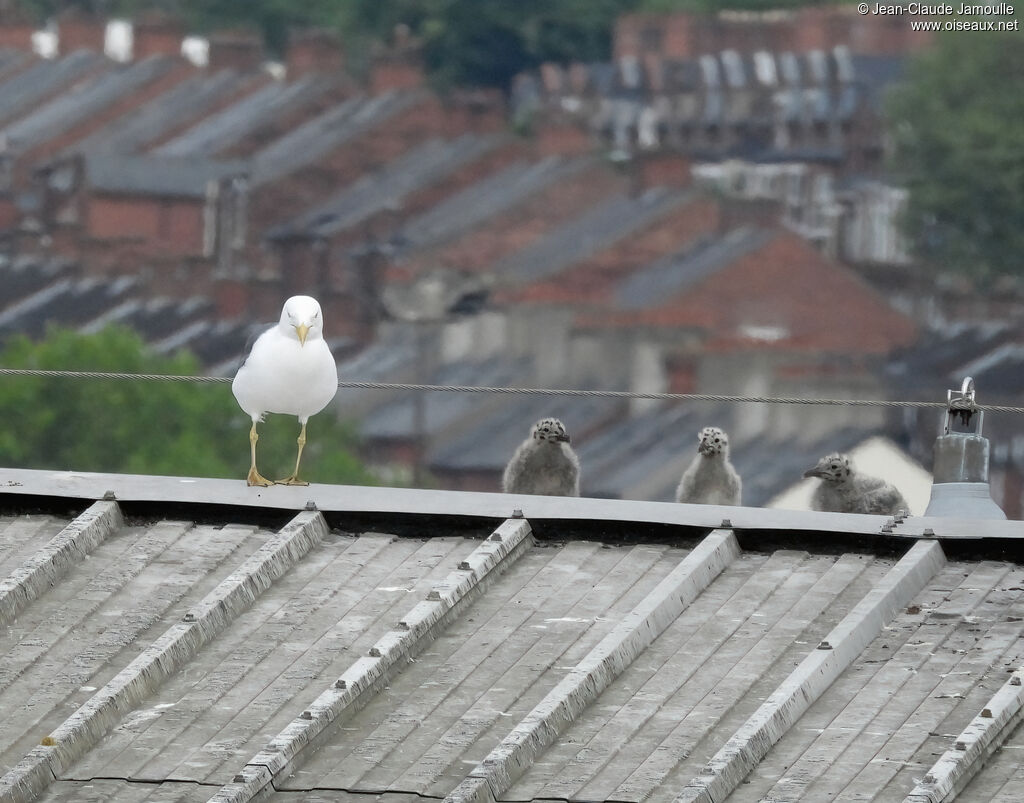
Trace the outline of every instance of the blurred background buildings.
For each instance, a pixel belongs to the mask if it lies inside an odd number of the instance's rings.
[[[283,60],[269,62],[258,34],[234,31],[194,37],[175,18],[151,14],[128,22],[65,12],[45,31],[11,13],[0,30],[0,339],[19,333],[41,338],[51,324],[89,333],[114,323],[130,326],[159,354],[191,350],[210,374],[232,375],[253,323],[277,319],[283,298],[302,291],[320,299],[342,378],[357,381],[938,401],[967,374],[974,376],[982,404],[1024,402],[1022,304],[1015,282],[984,295],[963,281],[944,280],[914,256],[897,222],[908,193],[887,175],[884,94],[905,75],[908,60],[933,42],[899,18],[862,16],[843,6],[780,12],[621,16],[614,26],[610,61],[543,65],[515,77],[508,89],[437,89],[425,78],[420,40],[401,27],[354,78],[338,36],[323,30],[291,31]],[[712,423],[731,432],[733,459],[745,480],[744,504],[771,504],[823,453],[862,446],[904,483],[921,483],[884,452],[904,453],[929,467],[939,412],[860,407],[694,404],[489,394],[367,392],[339,392],[336,412],[357,422],[362,456],[386,480],[421,482],[451,489],[496,490],[505,461],[536,419],[551,415],[564,419],[581,456],[583,495],[667,500],[694,452],[697,430]],[[993,495],[1012,519],[1021,517],[1024,421],[992,414],[986,422],[993,445]]]

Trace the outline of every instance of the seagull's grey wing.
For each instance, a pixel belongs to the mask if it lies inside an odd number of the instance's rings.
[[[249,331],[247,339],[238,363],[239,370],[246,362],[252,350],[254,344],[257,339],[274,324],[272,323],[265,323],[261,324],[254,324],[249,327]]]

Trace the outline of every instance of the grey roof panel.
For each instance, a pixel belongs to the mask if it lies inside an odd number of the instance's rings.
[[[769,230],[741,226],[721,236],[702,240],[684,251],[665,257],[634,273],[620,285],[615,294],[615,302],[624,309],[640,309],[663,302],[685,289],[707,278],[741,257],[761,247],[775,235]]]
[[[258,127],[280,116],[288,114],[297,107],[325,93],[332,85],[331,81],[321,76],[309,75],[289,84],[274,82],[241,99],[227,108],[205,118],[187,131],[156,149],[154,153],[164,156],[213,155],[231,146]]]
[[[349,99],[296,128],[253,155],[253,186],[268,183],[317,161],[345,143],[382,124],[390,118],[421,101],[426,96],[418,91],[391,91],[367,98]]]
[[[464,190],[444,200],[402,227],[402,235],[413,248],[429,246],[455,237],[471,229],[487,219],[514,206],[534,194],[542,191],[553,183],[568,177],[593,163],[588,157],[567,161],[557,156],[552,156],[531,164],[516,163],[471,185]]]
[[[78,50],[56,61],[42,60],[25,70],[0,83],[0,121],[11,120],[19,114],[65,86],[77,80],[105,61],[102,56],[88,50]]]
[[[229,176],[247,174],[249,167],[246,160],[213,160],[197,157],[167,157],[150,155],[130,156],[113,153],[89,153],[85,160],[88,186],[97,191],[122,194],[149,194],[196,198],[205,197],[209,181]]]
[[[18,147],[29,147],[54,139],[78,123],[170,70],[174,61],[167,56],[154,56],[128,66],[115,68],[57,97],[34,112],[6,126],[1,132]]]
[[[620,239],[648,225],[691,199],[691,193],[673,191],[657,186],[637,197],[617,196],[601,201],[533,244],[511,254],[494,265],[493,271],[500,282],[511,283],[531,281],[555,275],[566,268],[608,247]]]
[[[883,517],[366,488],[245,488],[242,482],[0,470],[0,554],[9,556],[2,568],[26,593],[0,632],[1,787],[10,789],[35,766],[59,770],[38,774],[43,800],[200,800],[248,787],[270,799],[343,800],[372,794],[389,803],[467,793],[486,784],[500,800],[670,801],[713,786],[719,800],[904,799],[1020,670],[1023,569],[1015,560],[954,557],[950,541],[909,538],[895,551],[867,538],[851,551],[842,539]],[[378,531],[331,530],[316,510],[280,514],[269,528],[248,522],[271,494],[288,510],[310,495],[323,510],[343,498],[365,510],[416,511],[411,538]],[[22,493],[39,493],[65,508],[90,481],[128,500],[145,487],[163,499],[147,518],[125,519],[117,501],[100,502],[73,521],[55,514],[15,515]],[[957,800],[986,801],[1015,782],[1012,749],[988,762],[962,750],[971,784]],[[456,534],[442,513],[533,504],[561,512],[564,524],[528,518],[474,524]],[[760,543],[754,533],[696,530],[684,524],[725,511],[735,520],[776,520],[774,544]],[[180,500],[220,499],[227,517],[214,524],[192,521]],[[654,510],[674,535],[668,543],[648,540],[633,514]],[[573,519],[598,526],[602,541],[564,538]],[[1024,536],[1022,522],[997,522],[1004,550]],[[783,519],[817,534],[796,542]],[[1020,740],[1007,727],[992,747]],[[39,746],[40,734],[51,734],[61,747]],[[175,519],[158,511],[177,498]],[[1,590],[0,617],[12,611]],[[205,792],[195,799],[184,782]]]
[[[329,199],[307,211],[293,220],[271,230],[267,236],[301,233],[307,236],[329,237],[354,226],[380,211],[397,204],[402,197],[449,174],[465,163],[477,158],[498,146],[505,138],[500,135],[481,136],[467,134],[448,142],[433,138],[387,164],[382,170],[357,180]]]
[[[244,78],[233,70],[222,70],[210,75],[197,75],[183,81],[146,104],[119,118],[93,134],[70,147],[67,151],[111,151],[130,153],[159,138],[168,129],[180,124],[185,120],[200,117],[220,100],[234,91],[243,83]]]
[[[526,366],[523,361],[493,359],[481,362],[462,362],[443,367],[427,379],[428,384],[443,385],[476,385],[501,387],[512,386],[526,374]],[[435,392],[424,394],[423,403],[425,435],[436,436],[439,431],[455,426],[457,434],[465,431],[474,411],[485,407],[494,401],[477,394]],[[416,437],[415,418],[416,392],[409,392],[401,398],[379,403],[360,423],[359,431],[362,437],[368,439],[411,439]]]

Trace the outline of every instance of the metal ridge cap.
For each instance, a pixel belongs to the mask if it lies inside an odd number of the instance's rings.
[[[592,522],[711,529],[723,526],[742,531],[781,533],[831,533],[858,536],[879,536],[900,541],[925,537],[969,541],[988,539],[1024,539],[1024,522],[911,516],[898,522],[887,516],[814,512],[752,507],[733,507],[612,499],[552,497],[425,489],[315,484],[303,487],[273,486],[266,488],[250,488],[241,480],[0,468],[0,495],[98,500],[111,491],[120,503],[223,506],[269,510],[303,510],[311,500],[322,512],[343,514],[449,516],[505,520],[517,510],[531,521]]]

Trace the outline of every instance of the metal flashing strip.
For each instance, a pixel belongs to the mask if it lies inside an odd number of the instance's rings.
[[[819,697],[850,665],[900,608],[905,607],[945,563],[945,556],[940,545],[932,540],[917,543],[798,666],[710,760],[700,775],[692,779],[673,803],[713,803],[725,800],[772,747]]]
[[[500,526],[441,582],[430,591],[426,599],[416,604],[399,622],[397,627],[384,634],[369,651],[368,655],[358,659],[304,711],[243,767],[231,783],[224,786],[210,799],[210,803],[243,803],[263,794],[273,781],[290,773],[301,760],[303,751],[323,737],[331,725],[350,709],[360,706],[395,674],[399,671],[482,591],[489,579],[501,573],[529,548],[533,542],[531,527],[525,519],[509,519]]]
[[[304,512],[299,514],[226,578],[184,616],[183,622],[173,625],[30,752],[0,780],[0,803],[21,803],[34,799],[62,773],[93,746],[133,707],[190,659],[277,579],[321,541],[328,529],[320,512]]]
[[[8,577],[0,582],[0,626],[9,622],[30,602],[46,591],[74,565],[90,553],[114,530],[123,525],[124,521],[118,504],[113,501],[98,501],[69,523],[42,548],[30,557]]]
[[[1024,666],[1017,669],[955,740],[953,746],[944,753],[902,803],[939,803],[953,799],[982,767],[984,763],[1014,730],[1024,717]]]
[[[534,762],[538,754],[553,742],[610,683],[621,674],[741,552],[733,533],[728,530],[715,530],[704,539],[599,643],[546,696],[445,799],[447,803],[491,803],[499,799]]]
[[[4,494],[74,498],[98,500],[110,489],[122,505],[129,503],[224,505],[235,511],[250,508],[299,511],[311,498],[324,513],[444,515],[474,517],[504,521],[516,507],[531,521],[599,521],[607,523],[651,523],[713,530],[726,518],[735,531],[822,532],[878,536],[888,524],[890,538],[913,540],[917,538],[1024,539],[1024,522],[911,516],[898,523],[888,516],[608,499],[554,497],[400,488],[313,484],[307,487],[279,486],[252,489],[241,480],[0,468],[0,499]]]

